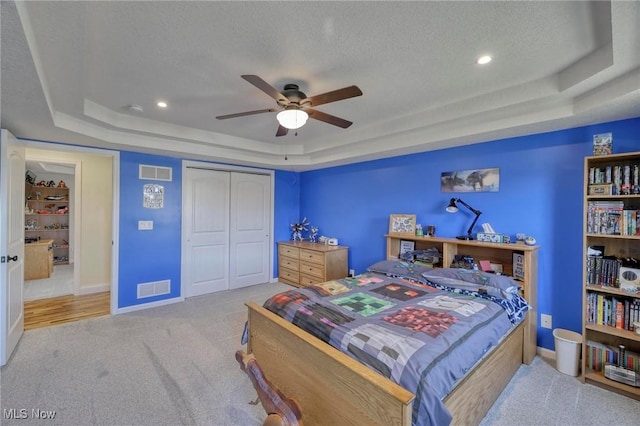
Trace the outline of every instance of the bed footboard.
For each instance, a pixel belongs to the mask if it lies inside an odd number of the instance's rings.
[[[302,420],[305,424],[352,425],[411,425],[413,394],[323,342],[318,340],[259,305],[251,302],[247,304],[249,311],[249,341],[247,350],[255,356],[267,377],[287,395],[294,397],[302,412]]]

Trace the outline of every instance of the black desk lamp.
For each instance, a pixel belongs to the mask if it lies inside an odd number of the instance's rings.
[[[478,219],[481,214],[481,211],[475,209],[470,206],[459,198],[451,198],[450,202],[446,209],[447,212],[454,213],[458,211],[457,202],[463,205],[476,215],[472,223],[467,232],[467,236],[457,236],[456,239],[467,240],[473,240],[472,231]]]

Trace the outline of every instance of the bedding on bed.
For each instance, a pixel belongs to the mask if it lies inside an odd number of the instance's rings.
[[[488,292],[477,286],[470,288],[467,282],[450,278],[441,283],[425,279],[434,271],[417,271],[405,262],[387,263],[370,269],[380,272],[369,272],[355,277],[331,281],[304,288],[294,289],[273,296],[264,303],[264,307],[305,330],[404,387],[416,396],[413,407],[412,420],[413,425],[448,425],[452,418],[442,401],[475,363],[500,341],[524,316],[528,307],[525,301],[516,293],[504,299],[501,292]],[[398,271],[406,270],[408,275],[401,273],[389,275],[378,268],[383,266]]]

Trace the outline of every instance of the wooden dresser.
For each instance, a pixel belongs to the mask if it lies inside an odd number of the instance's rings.
[[[28,280],[49,278],[53,271],[53,239],[44,239],[36,242],[25,244],[24,280]]]
[[[278,243],[278,257],[279,277],[280,281],[294,286],[303,287],[335,279],[347,277],[348,271],[348,247],[327,245],[302,241],[287,241]]]

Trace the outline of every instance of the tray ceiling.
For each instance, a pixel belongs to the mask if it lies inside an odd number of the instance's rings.
[[[640,116],[640,2],[359,2],[170,2],[20,2],[2,1],[2,125],[18,137],[258,166],[304,170],[480,142]],[[241,78],[242,74],[255,74],[280,90],[289,82],[310,96],[357,84],[363,96],[316,107],[322,111],[354,122],[347,130],[314,120],[283,137],[276,137],[277,124],[274,112],[216,121],[218,115],[277,107],[274,100]],[[491,54],[494,61],[481,67],[474,62],[482,54]],[[166,109],[156,108],[157,100],[169,102]],[[140,105],[142,113],[129,109],[129,105]]]

